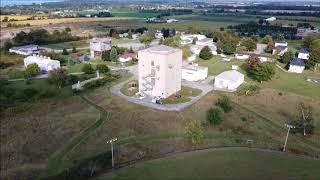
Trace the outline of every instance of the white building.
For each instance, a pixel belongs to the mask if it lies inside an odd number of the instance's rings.
[[[290,62],[288,71],[291,72],[298,73],[302,73],[305,68],[305,60],[297,58],[293,58]]]
[[[265,19],[266,21],[271,22],[276,20],[276,17],[272,17]]]
[[[275,44],[275,48],[274,48],[272,53],[273,55],[277,55],[281,56],[286,52],[288,51],[288,43],[286,42],[276,42]]]
[[[309,54],[310,56],[309,50],[307,48],[303,48],[301,49],[300,50],[298,56],[299,60],[300,59],[308,60],[309,58]]]
[[[33,54],[37,54],[41,51],[40,50],[38,45],[25,45],[23,46],[13,47],[9,49],[9,52],[18,54],[28,56]]]
[[[236,59],[245,60],[249,58],[251,56],[249,54],[241,53],[237,52],[236,54],[235,52],[235,57]]]
[[[194,81],[205,80],[203,79],[207,78],[208,72],[208,67],[203,67],[195,64],[193,65],[186,65],[182,67],[182,79],[189,81]]]
[[[102,53],[102,52],[111,50],[112,46],[112,42],[110,38],[93,38],[90,43],[90,51],[91,59],[101,59]]]
[[[182,58],[182,52],[180,49],[176,49],[163,45],[155,45],[143,50],[138,51],[138,55],[139,61],[138,60],[139,80],[139,93],[150,96],[154,98],[166,98],[173,94],[174,94],[181,90]]]
[[[207,38],[206,37],[205,35],[197,34],[186,34],[182,33],[180,37],[181,41],[181,44],[184,45],[188,44],[192,44],[192,43],[194,39],[198,40],[202,40]]]
[[[155,33],[155,38],[159,39],[163,38],[163,33],[161,31],[157,30]]]
[[[204,39],[198,40],[196,41],[196,45],[207,46],[209,46],[214,45],[213,40],[212,38],[206,38]]]
[[[56,69],[60,68],[60,61],[56,60],[51,60],[50,57],[41,56],[37,55],[34,54],[34,55],[26,57],[24,60],[24,66],[26,67],[31,64],[36,63],[39,67],[41,71],[45,71],[47,72]]]
[[[167,19],[167,23],[174,23],[179,21],[176,19]]]
[[[244,82],[244,75],[241,73],[235,70],[229,70],[231,71],[226,71],[222,73],[215,77],[214,86],[215,89],[217,90],[234,91]]]

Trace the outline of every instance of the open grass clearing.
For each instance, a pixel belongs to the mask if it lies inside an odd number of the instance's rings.
[[[202,90],[189,87],[185,86],[182,86],[180,91],[176,94],[172,95],[171,96],[161,101],[165,104],[177,104],[186,102],[190,101],[190,97],[194,97],[198,95],[202,92]]]
[[[64,48],[68,49],[72,49],[73,47],[78,48],[89,48],[89,42],[86,40],[82,40],[78,41],[64,42],[60,43],[44,45],[43,47],[54,49],[61,50]]]
[[[320,166],[320,160],[307,159],[297,156],[284,154],[276,152],[272,152],[257,150],[244,149],[240,150],[232,149],[221,149],[223,150],[202,151],[186,153],[145,162],[134,165],[114,172],[111,177],[99,178],[97,179],[112,179],[114,180],[123,179],[193,179],[191,178],[202,179],[284,179],[315,179],[320,178],[320,172],[317,167]]]

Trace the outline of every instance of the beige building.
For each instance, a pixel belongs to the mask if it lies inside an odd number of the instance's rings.
[[[103,52],[111,50],[112,46],[112,43],[110,38],[93,38],[90,43],[90,51],[91,59],[101,59],[102,55]]]
[[[175,49],[167,46],[161,45],[156,45],[140,51],[138,53],[139,81],[139,93],[153,97],[157,97],[166,98],[175,93],[181,90],[182,62],[182,51],[179,49]]]

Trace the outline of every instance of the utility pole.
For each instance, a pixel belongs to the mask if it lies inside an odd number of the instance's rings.
[[[284,125],[288,128],[288,129],[286,137],[284,146],[283,151],[284,153],[286,148],[288,138],[290,131],[291,128],[295,128],[295,126],[287,124]]]
[[[112,168],[114,168],[114,163],[113,150],[113,142],[118,140],[116,139],[118,138],[114,138],[108,141],[107,142],[108,145],[110,143],[111,144],[111,148],[112,160]]]

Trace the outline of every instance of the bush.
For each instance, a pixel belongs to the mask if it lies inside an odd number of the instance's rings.
[[[205,46],[205,47],[201,49],[199,56],[201,59],[208,60],[212,58],[213,56],[211,50],[208,46]]]
[[[99,87],[105,84],[107,81],[104,77],[103,79],[99,79],[94,81],[92,81],[84,85],[84,88],[87,89],[91,89]]]
[[[92,64],[83,64],[83,65],[81,70],[86,74],[92,74],[94,70],[93,69],[91,65]]]
[[[63,48],[62,55],[68,55],[69,54],[66,48]]]
[[[258,94],[260,90],[260,87],[256,85],[247,85],[242,87],[237,91],[238,96],[239,95],[252,96]]]
[[[207,119],[211,125],[212,124],[217,125],[221,123],[223,119],[222,116],[223,110],[219,107],[215,108],[210,108],[207,112]]]
[[[33,76],[34,76],[38,74],[39,74],[40,70],[39,66],[35,63],[31,63],[33,64],[29,64],[26,69],[25,74],[26,72],[26,76],[30,76],[28,77]]]
[[[191,121],[187,126],[185,129],[185,132],[186,138],[192,142],[192,144],[197,144],[201,142],[204,136],[204,134],[203,129],[200,122],[198,121]]]
[[[100,72],[101,73],[106,73],[110,71],[109,67],[107,65],[99,64],[96,66],[96,70]]]
[[[49,72],[49,74],[48,81],[52,83],[57,85],[60,89],[63,86],[67,85],[69,82],[68,74],[66,70],[61,68],[57,69],[56,69]]]
[[[223,109],[224,112],[230,112],[232,109],[233,108],[231,102],[230,98],[226,96],[221,96],[223,97],[219,97],[217,102],[216,105]]]
[[[275,74],[274,65],[270,63],[264,62],[258,62],[254,67],[251,75],[252,75],[254,79],[260,82],[265,81],[271,80],[271,79],[274,75]]]

